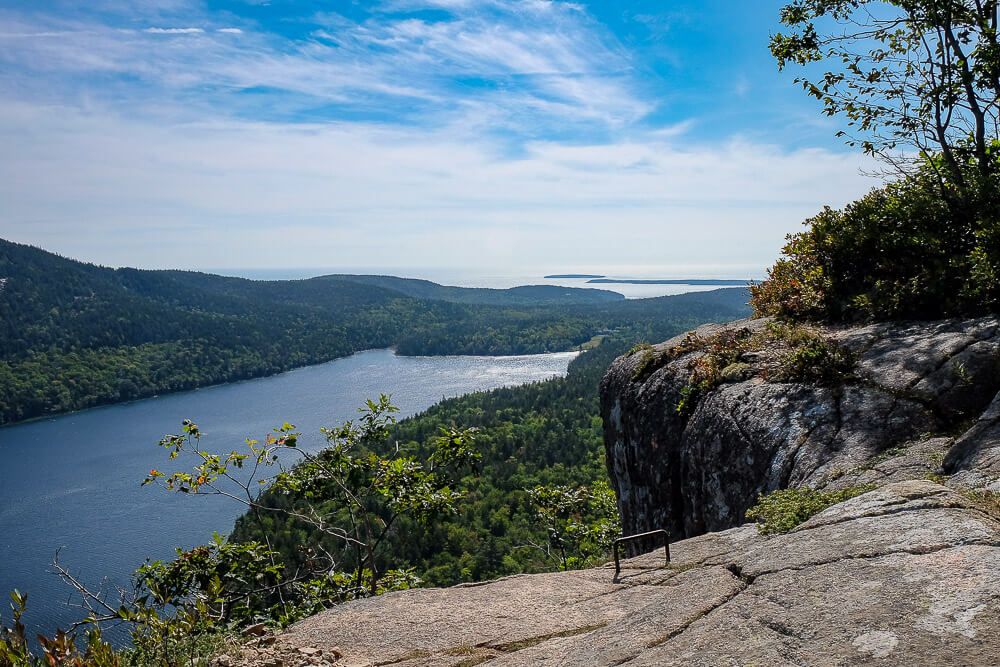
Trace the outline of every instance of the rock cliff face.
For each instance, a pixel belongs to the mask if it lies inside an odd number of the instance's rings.
[[[959,487],[998,485],[1000,476],[1000,366],[1000,322],[995,318],[809,330],[810,349],[834,350],[849,362],[836,378],[809,379],[809,369],[800,366],[817,355],[798,354],[793,336],[765,319],[710,326],[616,360],[601,385],[607,461],[618,496],[626,535],[664,527],[678,539],[739,525],[759,494],[790,487],[830,488],[950,475],[949,484]],[[715,341],[750,340],[700,395],[689,399],[694,374]],[[782,372],[793,358],[802,380]]]
[[[751,666],[805,666],[904,665],[908,667],[996,665],[1000,648],[1000,522],[953,491],[930,481],[912,481],[891,484],[830,508],[787,534],[765,537],[752,524],[671,544],[672,564],[664,568],[662,551],[626,561],[620,577],[615,578],[613,567],[508,578],[486,584],[406,591],[342,605],[300,622],[266,648],[248,647],[240,660],[225,659],[225,664],[300,666],[325,664],[469,667],[487,662],[492,666]]]

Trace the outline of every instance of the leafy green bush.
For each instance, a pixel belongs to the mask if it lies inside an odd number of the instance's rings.
[[[930,319],[952,316],[972,316],[995,312],[1000,303],[1000,183],[980,184],[980,197],[971,204],[957,205],[949,195],[949,186],[942,184],[938,165],[930,159],[914,174],[875,190],[840,211],[827,208],[805,222],[807,230],[789,237],[781,258],[771,267],[767,281],[751,287],[751,304],[757,316],[775,316],[792,320],[857,321],[911,318]]]
[[[779,490],[767,495],[760,494],[756,505],[747,511],[745,519],[757,522],[760,533],[766,535],[788,532],[818,513],[834,505],[845,501],[872,490],[873,486],[855,486],[832,492],[821,491],[806,487]]]
[[[785,381],[803,381],[818,384],[834,384],[849,375],[855,364],[855,358],[849,351],[820,337],[815,337],[794,348],[783,360],[780,378]]]
[[[390,537],[407,518],[424,525],[455,513],[466,492],[457,485],[475,471],[482,454],[474,446],[476,429],[439,428],[425,457],[417,457],[399,448],[380,455],[377,449],[388,440],[398,409],[385,394],[376,401],[368,400],[357,421],[348,421],[335,428],[321,429],[329,446],[317,454],[299,448],[296,427],[285,422],[262,442],[247,438],[244,449],[218,454],[202,449],[200,428],[190,420],[184,421],[182,434],[166,436],[159,444],[170,452],[171,459],[183,454],[195,463],[189,470],[167,474],[151,469],[143,484],[157,484],[172,492],[217,495],[243,502],[268,546],[264,553],[275,569],[262,573],[280,579],[280,554],[273,551],[264,513],[280,513],[329,538],[334,542],[313,560],[326,562],[317,572],[339,572],[351,575],[357,598],[381,591],[381,577],[394,571],[383,559]],[[302,502],[293,505],[265,506],[258,491],[265,487],[273,495],[298,497]],[[250,470],[249,479],[239,478],[238,470]],[[298,461],[293,465],[285,465],[287,459]]]

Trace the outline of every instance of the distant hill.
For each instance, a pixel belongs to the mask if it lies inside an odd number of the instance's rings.
[[[575,288],[545,285],[520,286],[506,289],[472,288],[445,286],[425,280],[373,275],[351,275],[343,274],[327,276],[327,278],[386,288],[415,298],[440,300],[457,303],[468,303],[492,305],[557,305],[599,303],[624,300],[624,296],[616,292],[589,288]]]
[[[71,260],[37,248],[0,240],[0,424],[64,411],[271,374],[299,366],[323,362],[364,349],[394,347],[402,354],[523,354],[567,350],[584,343],[603,330],[667,317],[680,320],[731,319],[745,313],[746,294],[672,302],[651,299],[642,307],[610,291],[540,286],[496,290],[447,287],[426,281],[377,276],[326,276],[304,280],[259,281],[187,271],[155,271],[126,268],[113,269]]]

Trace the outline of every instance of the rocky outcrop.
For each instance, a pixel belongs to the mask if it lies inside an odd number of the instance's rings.
[[[331,663],[338,665],[468,666],[486,663],[499,666],[555,665],[589,667],[608,666],[853,665],[993,665],[1000,654],[1000,521],[957,493],[930,481],[897,482],[829,508],[787,534],[765,537],[752,524],[671,544],[672,564],[664,567],[662,551],[626,561],[619,577],[611,566],[582,571],[516,576],[484,584],[406,591],[341,605],[299,623],[262,649],[248,648],[240,660],[226,659],[226,664],[299,666]]]
[[[814,381],[801,365],[823,355],[796,354],[800,333],[772,332],[778,325],[763,319],[711,326],[617,359],[601,386],[607,459],[627,534],[665,527],[678,539],[737,526],[760,494],[788,487],[834,488],[923,478],[946,479],[955,487],[1000,485],[1000,345],[1000,320],[993,318],[902,324],[878,324],[855,328],[821,328],[808,331],[809,352],[833,350],[851,363],[835,380],[818,372]],[[697,369],[716,342],[731,339],[756,341],[745,347],[692,398]],[[802,379],[783,370],[793,360]]]

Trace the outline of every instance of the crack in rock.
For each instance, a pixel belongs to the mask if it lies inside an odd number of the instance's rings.
[[[905,554],[919,556],[972,546],[976,546],[992,548],[1000,548],[1000,540],[995,541],[972,539],[957,542],[919,547],[896,549],[870,554],[848,554],[825,560],[805,563],[799,565],[775,568],[758,572],[754,578],[758,578],[779,573],[799,571],[820,567],[841,562],[859,560],[873,560],[889,556]]]

